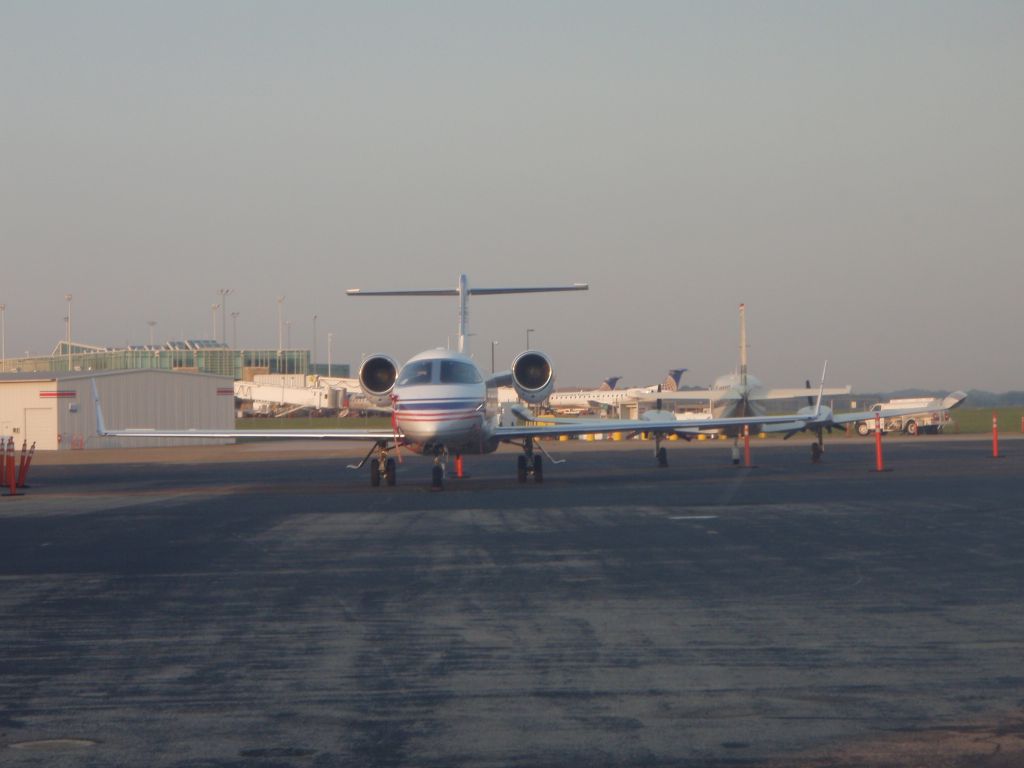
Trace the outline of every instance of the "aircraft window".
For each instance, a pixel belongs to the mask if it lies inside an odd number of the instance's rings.
[[[432,380],[432,375],[433,361],[427,360],[410,363],[403,367],[397,380],[396,384],[400,386],[404,386],[424,384],[429,384]]]
[[[482,383],[482,378],[476,366],[469,363],[452,360],[441,360],[440,380],[442,384],[461,384]]]

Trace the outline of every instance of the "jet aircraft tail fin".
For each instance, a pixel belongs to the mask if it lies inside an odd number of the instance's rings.
[[[92,378],[91,382],[94,404],[97,435],[104,436],[108,434],[105,424],[95,378]]]

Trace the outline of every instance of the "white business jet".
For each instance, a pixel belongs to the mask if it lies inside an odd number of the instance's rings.
[[[618,431],[647,432],[654,436],[657,465],[667,466],[666,450],[660,443],[671,434],[690,425],[663,411],[635,420],[542,423],[502,426],[496,388],[512,385],[525,403],[542,403],[555,387],[552,361],[541,351],[527,350],[517,355],[508,371],[486,377],[466,351],[469,296],[520,293],[587,290],[587,284],[525,288],[470,288],[466,276],[461,274],[457,288],[432,291],[397,291],[369,292],[358,289],[347,291],[350,296],[459,296],[459,350],[435,349],[418,354],[399,367],[392,358],[381,354],[370,355],[361,365],[358,378],[365,394],[380,404],[392,406],[391,429],[207,430],[110,429],[105,425],[96,388],[93,382],[98,435],[165,438],[232,438],[317,439],[367,442],[373,445],[362,461],[350,467],[357,470],[369,462],[371,486],[396,485],[397,465],[392,453],[401,448],[434,457],[432,487],[441,489],[449,455],[492,453],[503,443],[517,444],[523,450],[517,461],[517,476],[521,483],[531,477],[539,483],[543,477],[542,448],[536,444],[537,438],[591,434],[606,431],[612,422]],[[756,423],[784,423],[790,428],[812,427],[818,410],[806,414],[759,418]],[[701,427],[735,428],[752,422],[749,418],[721,418],[699,421]]]

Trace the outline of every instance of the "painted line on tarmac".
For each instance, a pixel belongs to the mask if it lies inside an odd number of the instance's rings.
[[[670,516],[669,519],[672,520],[706,520],[717,519],[719,515],[700,515],[698,516]]]

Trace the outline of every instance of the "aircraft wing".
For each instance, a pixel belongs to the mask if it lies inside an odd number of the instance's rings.
[[[733,427],[777,424],[796,425],[799,430],[812,423],[814,414],[803,415],[793,414],[776,416],[678,419],[672,414],[661,412],[657,417],[643,419],[548,419],[534,416],[535,424],[497,428],[493,436],[501,440],[532,437],[552,437],[614,432],[642,432],[691,434],[696,430]]]
[[[684,391],[650,392],[638,395],[637,399],[645,402],[658,401],[677,401],[688,402],[731,399],[740,399],[735,395],[730,395],[728,390],[688,390]],[[764,391],[757,391],[750,396],[756,400],[773,400],[812,397],[818,394],[817,388],[813,390],[806,388],[777,388]],[[824,388],[821,392],[823,396],[838,396],[847,395],[852,392],[852,386],[848,385],[844,387]]]
[[[882,418],[940,411],[950,410],[960,406],[967,396],[964,391],[955,391],[940,401],[936,401],[932,406],[921,407],[921,406],[896,409],[883,409],[880,414]],[[856,412],[836,414],[831,415],[831,424],[843,424],[864,421],[873,421],[878,412],[873,411]]]
[[[813,390],[806,388],[782,388],[770,389],[764,392],[758,392],[756,399],[770,400],[775,399],[787,399],[802,398],[817,395],[817,390]],[[822,396],[839,396],[851,394],[852,390],[852,386],[848,385],[844,387],[824,388],[821,390]]]
[[[794,433],[810,427],[816,428],[836,426],[859,422],[872,422],[878,412],[870,411],[835,413],[823,407],[817,419],[811,415],[795,419],[787,423],[783,422],[765,425],[763,432],[785,432]],[[949,410],[956,408],[963,403],[967,396],[964,391],[955,391],[940,401],[936,400],[932,406],[922,406],[894,409],[887,409],[881,412],[882,418]]]
[[[140,428],[114,430],[108,429],[98,430],[99,436],[112,437],[185,438],[200,438],[204,439],[225,438],[259,438],[358,441],[372,442],[384,440],[393,440],[397,435],[392,430],[378,429],[352,430],[338,429],[315,430],[311,429],[228,429],[222,430],[200,429],[180,429],[176,430]],[[401,433],[397,433],[398,438],[402,437]]]
[[[98,436],[113,437],[177,438],[214,439],[237,438],[310,439],[372,442],[402,438],[401,434],[389,429],[382,428],[370,429],[229,429],[173,429],[133,428],[112,430],[106,428],[96,385],[94,379],[92,384],[96,418],[96,428]]]
[[[721,391],[709,390],[674,390],[676,391],[650,392],[638,392],[635,396],[638,401],[647,402],[654,402],[659,400],[666,401],[699,402],[706,402],[713,399],[720,399],[723,393]]]

